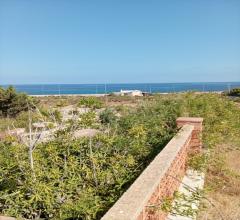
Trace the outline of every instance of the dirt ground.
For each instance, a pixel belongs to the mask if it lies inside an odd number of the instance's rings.
[[[54,96],[44,96],[42,97],[35,97],[40,103],[43,106],[47,108],[52,107],[57,107],[62,106],[77,105],[79,102],[83,97],[79,96],[60,96],[62,97]],[[142,97],[118,96],[107,96],[105,97],[97,97],[98,99],[102,101],[104,105],[109,106],[113,106],[126,105],[135,106],[135,105],[143,100],[149,99],[152,97]]]
[[[206,181],[205,188],[209,191],[206,196],[212,203],[212,206],[208,201],[204,200],[201,205],[201,210],[198,216],[198,220],[240,220],[240,143],[236,143],[229,147],[224,145],[219,147],[220,151],[216,153],[220,155],[218,159],[220,163],[214,167],[210,167],[207,173],[206,177]]]

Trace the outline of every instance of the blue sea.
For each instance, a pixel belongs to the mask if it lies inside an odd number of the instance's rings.
[[[77,94],[108,94],[114,92],[119,92],[121,89],[126,90],[140,90],[144,92],[157,93],[168,93],[188,91],[200,91],[204,92],[211,91],[227,91],[231,89],[236,87],[240,87],[240,82],[210,82],[206,83],[141,83],[117,84],[42,84],[14,85],[17,91],[24,92],[30,95],[54,95]],[[3,87],[7,87],[9,85],[3,85]]]

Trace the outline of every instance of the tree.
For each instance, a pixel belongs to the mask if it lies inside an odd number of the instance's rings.
[[[0,116],[5,117],[13,117],[17,116],[20,112],[29,110],[28,109],[28,102],[30,106],[33,107],[31,103],[37,102],[36,101],[30,98],[30,97],[23,93],[18,93],[13,86],[9,86],[9,87],[5,89],[1,87],[0,88]]]
[[[233,88],[233,90],[232,88],[228,94],[230,96],[240,96],[240,88]]]

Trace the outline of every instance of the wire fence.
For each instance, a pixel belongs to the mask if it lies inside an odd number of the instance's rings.
[[[230,83],[153,83],[131,84],[54,84],[32,85],[14,85],[17,91],[26,93],[30,95],[66,95],[89,94],[109,94],[114,92],[118,92],[121,90],[139,90],[143,92],[152,93],[171,93],[187,91],[212,92],[229,91],[233,88],[240,87],[240,82],[232,82]],[[3,87],[7,87],[9,85],[4,85]]]

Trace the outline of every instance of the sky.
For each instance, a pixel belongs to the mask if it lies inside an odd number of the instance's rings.
[[[80,83],[143,83],[178,82],[209,82],[240,81],[240,0],[109,0],[0,0],[0,84]]]

